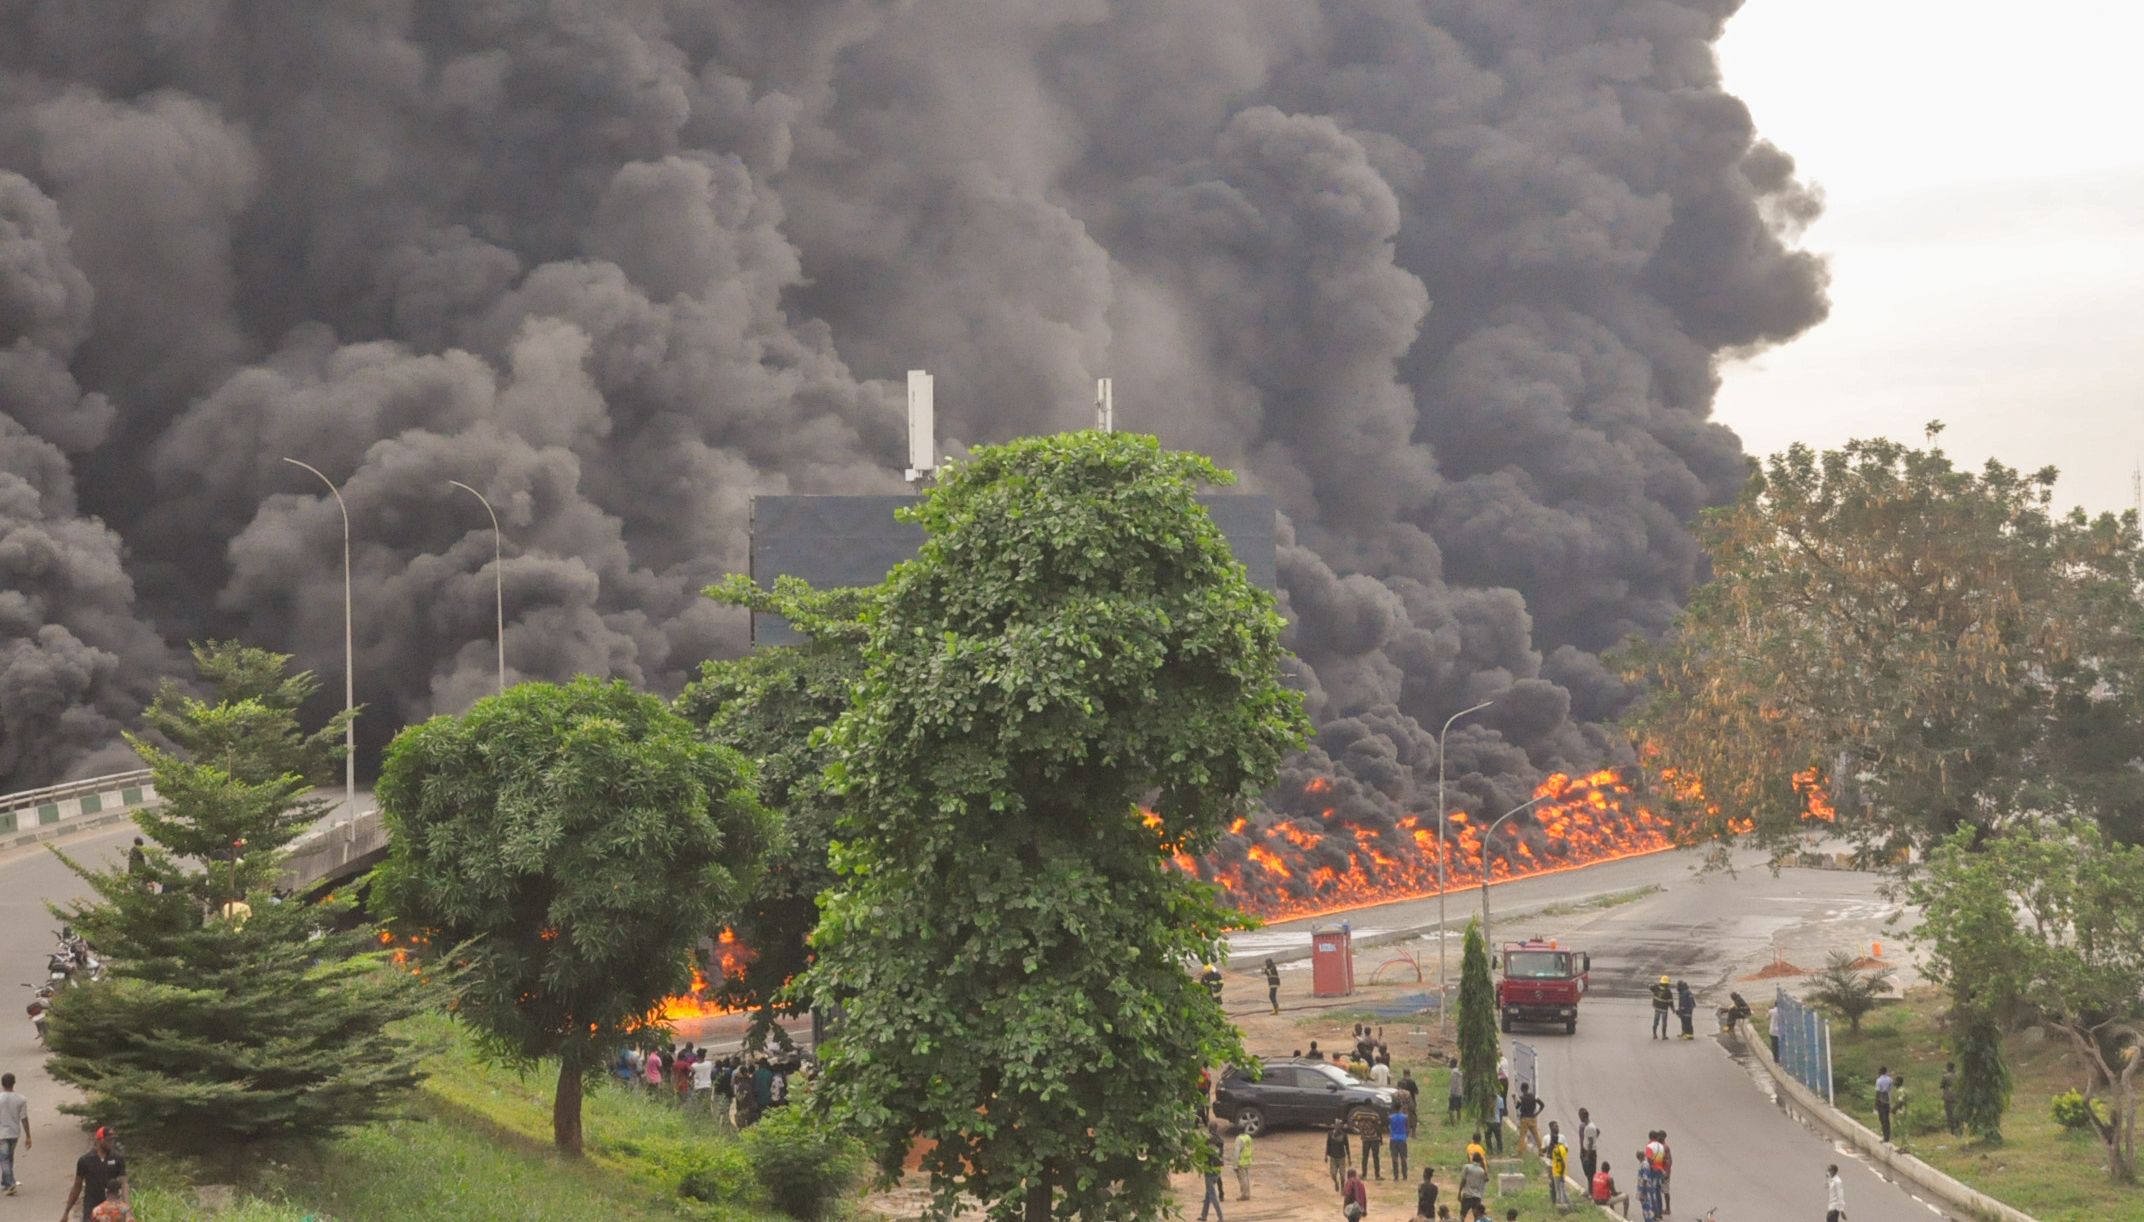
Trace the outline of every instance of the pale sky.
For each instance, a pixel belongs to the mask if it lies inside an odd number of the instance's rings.
[[[1787,151],[1827,196],[1826,214],[1803,239],[1831,261],[1833,310],[1830,319],[1796,342],[1729,367],[1717,414],[1759,455],[1801,441],[1820,447],[1875,434],[1918,443],[1926,420],[1945,420],[1944,446],[1956,459],[1976,464],[1991,455],[2019,468],[2060,467],[2059,500],[2097,510],[2130,507],[2132,467],[2144,456],[2144,71],[2144,6],[2110,0],[2045,0],[2031,5],[1965,0],[1748,0],[1720,46],[1728,86],[1751,106],[1760,133]]]

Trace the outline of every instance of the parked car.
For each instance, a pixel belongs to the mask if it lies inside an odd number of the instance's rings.
[[[1232,1067],[1224,1074],[1217,1088],[1213,1109],[1216,1117],[1239,1125],[1254,1135],[1276,1126],[1327,1126],[1340,1119],[1361,1133],[1381,1131],[1397,1103],[1395,1091],[1359,1080],[1333,1063],[1292,1058],[1273,1058],[1262,1061],[1262,1076],[1254,1080],[1241,1069]]]

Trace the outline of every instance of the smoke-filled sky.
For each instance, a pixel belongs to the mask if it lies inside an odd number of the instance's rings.
[[[1436,764],[1429,734],[1449,711],[1498,697],[1453,735],[1455,806],[1524,795],[1543,771],[1611,762],[1620,748],[1599,723],[1623,698],[1597,651],[1666,622],[1699,572],[1688,521],[1739,486],[1743,448],[1711,415],[1722,357],[1785,342],[1825,316],[1825,269],[1793,243],[1817,209],[1789,154],[1761,140],[1712,54],[1735,0],[1067,0],[278,0],[0,0],[0,588],[0,789],[109,766],[118,732],[188,639],[222,634],[293,651],[335,685],[342,662],[337,508],[290,454],[343,481],[355,532],[359,694],[371,743],[401,721],[464,707],[493,682],[489,522],[450,479],[482,488],[504,519],[510,668],[516,678],[598,672],[673,691],[700,659],[744,649],[744,622],[697,592],[743,562],[752,494],[899,488],[902,371],[931,367],[945,436],[967,444],[1086,424],[1094,377],[1114,376],[1119,423],[1214,455],[1284,507],[1283,595],[1321,740],[1291,776],[1336,774],[1336,817],[1376,828],[1423,804]]]

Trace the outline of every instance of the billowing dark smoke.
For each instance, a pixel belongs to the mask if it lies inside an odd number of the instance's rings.
[[[743,648],[743,624],[696,592],[742,562],[752,493],[897,488],[900,371],[932,367],[948,435],[975,442],[1084,424],[1094,376],[1115,377],[1120,421],[1217,456],[1286,509],[1283,585],[1322,738],[1299,777],[1335,772],[1361,795],[1346,818],[1377,831],[1432,802],[1435,724],[1475,699],[1502,699],[1454,736],[1455,806],[1521,795],[1548,769],[1596,767],[1619,749],[1596,725],[1623,698],[1597,651],[1667,620],[1698,573],[1689,520],[1740,482],[1740,445],[1708,416],[1720,357],[1788,339],[1823,316],[1823,269],[1784,241],[1816,204],[1720,83],[1712,48],[1734,0],[694,0],[113,1],[0,0],[0,576],[0,781],[20,785],[91,767],[185,637],[228,633],[289,649],[328,675],[341,670],[337,509],[289,454],[345,482],[355,532],[361,689],[370,732],[470,701],[492,683],[489,525],[451,478],[483,488],[505,520],[511,670],[531,678],[594,670],[669,690],[702,658]]]

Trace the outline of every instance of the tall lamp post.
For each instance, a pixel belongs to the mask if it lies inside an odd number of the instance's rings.
[[[503,567],[501,533],[496,513],[486,498],[476,489],[460,481],[449,481],[452,486],[468,492],[483,505],[492,522],[494,537],[495,600],[498,678],[498,690],[502,696],[506,689],[506,670],[504,640],[503,599]]]
[[[1446,906],[1447,877],[1445,835],[1447,808],[1445,802],[1445,735],[1459,718],[1487,708],[1495,703],[1492,699],[1450,715],[1440,730],[1437,741],[1437,752],[1439,761],[1437,827],[1438,844],[1439,934],[1439,1002],[1440,1026],[1448,1009],[1444,1003],[1447,995]]]
[[[354,829],[355,811],[354,657],[351,585],[351,537],[347,508],[337,486],[317,468],[293,458],[284,457],[283,461],[302,468],[312,473],[326,485],[335,499],[342,517],[345,630],[346,791],[344,807],[344,823]]]
[[[1547,799],[1551,795],[1541,794],[1505,813],[1492,823],[1483,836],[1481,844],[1480,867],[1482,906],[1482,928],[1485,951],[1490,951],[1489,876],[1487,862],[1490,841],[1496,831],[1504,822]]]

